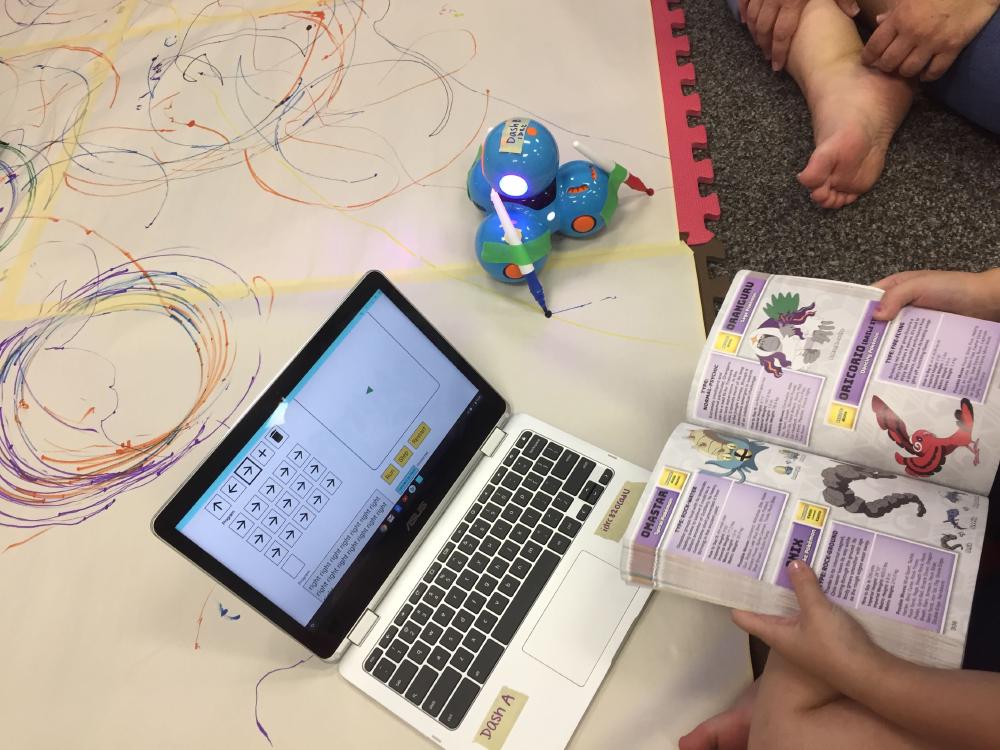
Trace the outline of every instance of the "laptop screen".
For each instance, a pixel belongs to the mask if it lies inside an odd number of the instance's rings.
[[[428,473],[435,470],[434,452],[447,450],[447,439],[459,421],[474,411],[481,392],[381,289],[374,292],[219,475],[176,524],[176,529],[301,625],[309,626],[363,551],[378,545],[380,538],[405,524],[416,508]]]

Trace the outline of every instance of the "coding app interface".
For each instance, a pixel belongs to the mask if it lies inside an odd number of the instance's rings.
[[[383,293],[377,291],[209,490],[179,522],[178,529],[304,626],[381,525],[408,487],[420,480],[420,469],[476,396],[478,390]]]

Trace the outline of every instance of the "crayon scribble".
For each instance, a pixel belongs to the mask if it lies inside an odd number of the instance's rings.
[[[221,429],[226,419],[236,413],[256,381],[262,358],[252,337],[241,344],[234,339],[234,309],[240,309],[240,326],[262,318],[265,308],[251,286],[228,266],[182,249],[139,258],[108,241],[97,231],[75,224],[82,231],[94,256],[109,249],[128,260],[108,267],[74,288],[56,280],[39,308],[37,317],[0,340],[0,526],[31,529],[78,524],[109,508],[121,493],[152,481]],[[145,330],[158,342],[173,330],[179,351],[169,350],[178,382],[189,386],[190,391],[177,389],[180,413],[163,415],[163,393],[135,394],[135,377],[128,384],[130,390],[121,393],[120,367],[127,362],[132,370],[143,367],[115,346],[117,338]],[[71,264],[72,252],[57,244],[61,262]],[[214,289],[226,285],[232,290],[224,301]]]
[[[24,223],[34,203],[36,183],[36,178],[33,165],[23,152],[0,139],[0,252],[5,248]],[[23,213],[15,218],[15,206]]]
[[[220,601],[218,605],[220,617],[231,621],[235,621],[240,619],[241,615],[237,614],[230,614],[229,609],[224,607]]]
[[[46,527],[17,542],[11,543],[5,546],[3,550],[0,553],[3,554],[12,549],[19,547],[28,543],[50,530],[53,527]]]
[[[553,315],[557,315],[563,313],[573,310],[580,309],[594,304],[594,301],[590,301],[554,311],[553,310]],[[606,296],[597,301],[600,302],[612,300],[617,300],[618,296]]]
[[[383,29],[392,4],[370,9],[372,1],[318,3],[309,10],[253,10],[224,2],[209,2],[187,18],[184,32],[154,34],[130,51],[129,60],[145,59],[144,79],[137,88],[134,62],[124,89],[121,73],[104,50],[82,44],[59,44],[0,57],[0,91],[9,88],[13,96],[0,136],[12,142],[6,147],[28,162],[39,177],[52,173],[46,184],[52,194],[60,186],[92,198],[146,197],[141,222],[151,228],[166,206],[173,184],[226,171],[275,199],[340,210],[363,209],[425,183],[465,153],[481,134],[490,102],[481,92],[464,91],[469,100],[458,112],[455,76],[477,57],[477,43],[471,31],[455,28],[443,29],[430,39],[396,41]],[[40,11],[37,18],[52,23],[59,14]],[[399,146],[416,135],[423,145]]]
[[[257,729],[272,747],[273,743],[268,733],[261,722],[259,713],[260,699],[260,691],[261,685],[266,678],[275,673],[293,669],[304,663],[310,661],[313,657],[310,655],[290,665],[273,669],[267,672],[257,681],[255,689],[254,715]]]
[[[209,590],[201,606],[197,620],[197,627],[194,642],[194,650],[200,650],[200,633],[204,617],[204,611],[211,596],[215,589],[214,584]]]

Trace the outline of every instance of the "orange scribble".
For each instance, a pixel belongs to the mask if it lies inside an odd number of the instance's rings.
[[[222,138],[226,144],[230,143],[229,138],[219,131],[205,125],[199,123],[194,119],[192,119],[183,124],[190,128],[196,128],[210,132]],[[176,123],[176,121],[173,117],[169,117],[170,121]]]
[[[18,542],[7,545],[0,553],[3,554],[10,550],[28,543],[42,535],[53,527],[50,526],[45,528],[26,538]]]
[[[39,77],[38,83],[40,94],[41,104],[31,108],[28,111],[42,110],[37,125],[40,127],[44,122],[47,112],[48,105],[58,97],[62,92],[69,87],[68,83],[63,85],[50,99],[46,99],[44,89],[43,80]]]
[[[36,220],[48,220],[54,223],[58,223],[63,220],[79,228],[87,235],[95,235],[120,253],[142,274],[152,287],[153,291],[159,294],[158,288],[150,275],[133,254],[123,247],[114,242],[99,232],[73,219],[64,219],[60,217],[41,215],[26,215],[26,218]]]
[[[67,45],[58,45],[67,50],[89,53],[103,60],[109,66],[115,77],[115,84],[113,96],[110,104],[109,109],[114,106],[119,91],[121,79],[120,75],[112,62],[107,58],[105,54],[92,47],[87,47]]]
[[[267,192],[293,202],[304,205],[322,205],[313,202],[302,200],[280,192],[269,185],[257,174],[253,167],[249,157],[248,151],[244,148],[244,160],[252,177],[257,185]]]
[[[315,21],[317,25],[317,32],[310,44],[301,66],[290,87],[282,97],[279,103],[284,102],[294,92],[300,81],[304,79],[304,75],[310,61],[320,35],[320,30],[324,30],[329,37],[333,41],[332,33],[326,25],[324,11],[301,11],[297,12],[268,14],[261,17],[269,15],[289,15],[296,18]]]
[[[197,628],[194,643],[194,650],[199,650],[200,648],[199,638],[205,610],[208,601],[214,591],[215,585],[208,592],[203,603],[197,619]]]
[[[161,100],[150,109],[154,110],[170,101],[181,92],[176,92],[166,97]]]

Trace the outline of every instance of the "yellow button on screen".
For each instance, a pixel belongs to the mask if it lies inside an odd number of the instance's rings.
[[[398,468],[394,465],[390,464],[385,470],[382,474],[382,478],[387,484],[391,484],[396,478],[400,472]]]
[[[403,446],[396,455],[394,460],[401,467],[405,467],[407,463],[413,455],[413,452],[408,448]]]
[[[430,433],[431,431],[428,425],[422,422],[416,429],[407,442],[414,448],[419,448],[422,443]]]

